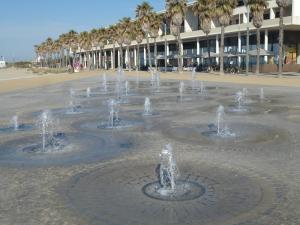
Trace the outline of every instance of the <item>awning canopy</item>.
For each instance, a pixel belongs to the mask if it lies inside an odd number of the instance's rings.
[[[268,51],[264,49],[260,48],[260,56],[267,56],[274,55],[274,53],[270,51]],[[250,50],[249,53],[250,56],[257,56],[257,50],[256,49],[254,50]]]

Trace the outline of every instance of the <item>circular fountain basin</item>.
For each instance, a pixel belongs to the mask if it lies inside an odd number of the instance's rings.
[[[32,136],[13,140],[3,144],[1,144],[0,151],[0,165],[17,166],[35,166],[39,167],[46,166],[67,166],[75,164],[95,162],[110,159],[117,155],[118,155],[129,150],[133,147],[133,140],[120,135],[117,136],[104,134],[98,137],[81,133],[70,133],[66,134],[60,133],[56,138],[56,144],[49,146],[47,144],[45,150],[43,150],[41,137],[37,136]]]
[[[143,193],[147,196],[154,199],[166,201],[184,201],[193,200],[202,196],[205,192],[205,188],[196,182],[190,181],[177,180],[176,183],[176,190],[166,189],[162,188],[159,182],[160,181],[153,182],[145,185],[142,189]]]
[[[116,120],[114,125],[112,125],[108,122],[104,122],[97,124],[95,124],[97,128],[102,129],[124,129],[133,127],[137,126],[142,122],[139,122],[135,120],[127,120],[119,119],[117,122]],[[87,124],[87,127],[93,128],[94,126],[94,124]]]
[[[244,123],[228,123],[229,131],[228,135],[218,135],[216,129],[211,129],[208,125],[204,124],[183,126],[174,127],[165,131],[165,134],[170,137],[185,142],[191,142],[205,144],[213,144],[217,143],[222,144],[228,143],[237,144],[242,144],[253,143],[251,144],[273,141],[282,141],[288,139],[288,135],[286,131],[278,128],[274,128],[258,124]]]
[[[117,122],[115,122],[115,126],[113,128],[111,125],[108,121],[101,122],[100,119],[90,119],[77,122],[72,125],[75,129],[82,131],[87,132],[94,134],[97,133],[102,130],[114,131],[121,130],[131,130],[129,131],[136,130],[148,130],[152,129],[155,125],[155,123],[151,122],[144,121],[140,119],[121,119]]]
[[[153,112],[140,112],[136,113],[136,115],[140,115],[144,117],[155,117],[160,116],[160,113],[155,111],[151,111]]]
[[[256,175],[244,173],[240,170],[228,169],[220,167],[215,167],[208,164],[186,161],[180,175],[187,178],[179,181],[179,185],[191,185],[188,189],[192,194],[184,189],[176,198],[167,193],[161,194],[157,188],[156,178],[153,169],[156,165],[150,162],[126,159],[122,162],[109,164],[96,170],[76,175],[69,181],[57,189],[61,197],[68,207],[76,211],[76,215],[87,219],[88,224],[116,224],[129,225],[133,224],[146,225],[179,224],[201,225],[208,224],[222,225],[227,224],[240,224],[244,221],[255,220],[265,212],[272,213],[272,208],[279,200],[275,192],[281,190],[278,185],[274,190],[271,185],[275,185],[274,180],[268,182]]]
[[[34,129],[34,125],[30,124],[20,124],[18,127],[18,129],[16,129],[13,127],[12,126],[8,127],[0,127],[0,134],[3,133],[8,133],[19,132],[28,131]]]
[[[66,112],[65,113],[65,114],[70,115],[82,114],[83,112],[82,108],[80,105],[73,107],[73,109],[60,109],[64,111],[62,113]],[[53,113],[59,113],[59,110],[55,111],[54,109]]]
[[[226,110],[227,113],[249,113],[254,112],[253,108],[252,108],[248,106],[240,106],[242,107],[234,106],[229,106]]]

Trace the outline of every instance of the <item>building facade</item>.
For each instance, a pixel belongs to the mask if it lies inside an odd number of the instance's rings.
[[[246,34],[248,26],[250,31],[250,50],[256,49],[256,29],[252,24],[252,19],[250,13],[250,21],[247,21],[247,7],[243,5],[243,1],[239,1],[238,7],[234,10],[230,25],[225,28],[225,48],[223,52],[232,53],[236,56],[225,58],[225,64],[232,60],[236,64],[242,67],[245,65],[246,41]],[[191,7],[193,3],[190,3],[180,34],[182,41],[181,49],[183,53],[182,63],[187,70],[193,66],[207,63],[207,47],[208,43],[205,35],[200,27],[198,17],[193,14]],[[300,72],[300,0],[290,0],[289,5],[284,11],[284,26],[285,31],[284,48],[284,54],[285,60],[284,71],[293,71]],[[276,71],[276,57],[278,58],[279,17],[279,8],[274,0],[270,0],[264,15],[264,21],[261,30],[261,40],[260,47],[271,54],[261,57],[262,70],[266,72]],[[165,69],[165,62],[171,68],[177,67],[177,43],[174,37],[170,33],[168,24],[162,24],[160,35],[156,40],[157,44],[157,59],[159,69]],[[80,55],[80,59],[84,66],[88,65],[86,57],[90,58],[94,64],[99,64],[107,69],[116,68],[120,65],[120,52],[115,44],[115,56],[113,53],[113,44],[107,44],[102,53],[96,48],[87,55],[82,52]],[[133,69],[138,65],[137,59],[139,58],[141,66],[146,66],[148,61],[146,47],[146,39],[140,44],[140,51],[137,53],[137,44],[134,40],[130,46],[128,55],[124,47],[123,66],[128,67],[129,61]],[[217,19],[211,22],[211,31],[209,35],[210,50],[214,56],[218,56],[219,50],[221,29]],[[150,38],[152,64],[154,65],[154,40]],[[256,62],[255,57],[251,56],[249,64],[253,67]],[[213,63],[218,64],[218,57],[212,57]],[[115,59],[115,65],[113,65],[113,56]],[[128,59],[129,54],[130,60]]]

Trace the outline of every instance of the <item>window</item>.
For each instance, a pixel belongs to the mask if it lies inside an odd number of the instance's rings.
[[[285,64],[296,64],[297,58],[297,45],[295,44],[288,44],[287,46],[286,44],[285,51],[285,56],[286,56],[285,60]]]
[[[264,15],[264,20],[269,20],[270,19],[270,15],[271,14],[267,13],[265,14]]]

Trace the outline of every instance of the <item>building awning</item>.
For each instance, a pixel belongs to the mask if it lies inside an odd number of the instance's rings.
[[[260,56],[269,56],[274,55],[274,53],[270,51],[268,51],[264,49],[260,48]],[[250,56],[257,56],[257,50],[256,49],[254,50],[250,50],[249,53]]]

